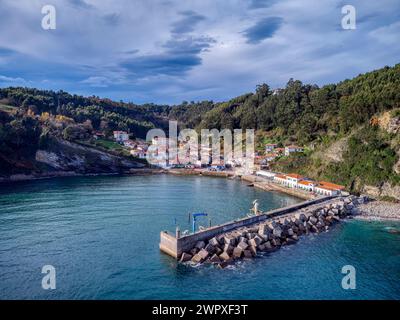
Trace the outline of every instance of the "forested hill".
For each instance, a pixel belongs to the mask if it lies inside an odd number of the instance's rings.
[[[202,101],[198,102],[184,102],[174,106],[150,104],[142,105],[114,101],[97,97],[84,97],[67,93],[26,88],[0,88],[0,163],[6,161],[5,171],[12,169],[15,163],[34,158],[35,150],[51,135],[70,140],[85,135],[85,131],[100,130],[110,136],[113,130],[127,130],[134,137],[145,137],[146,132],[153,127],[166,128],[169,119],[178,121],[180,127],[218,129],[252,128],[257,130],[257,141],[260,152],[264,143],[273,142],[284,145],[294,143],[307,147],[305,154],[296,158],[282,159],[275,164],[275,170],[296,171],[314,178],[324,178],[346,185],[349,190],[362,191],[368,186],[375,189],[375,193],[382,193],[382,186],[391,191],[397,185],[400,198],[399,156],[400,152],[400,130],[396,127],[400,117],[400,64],[359,75],[352,79],[320,87],[290,79],[284,88],[272,89],[266,84],[259,85],[254,93],[248,93],[225,102]],[[6,158],[13,154],[13,162]]]
[[[279,139],[286,140],[292,140],[302,144],[317,140],[321,140],[327,135],[346,134],[356,126],[368,123],[373,115],[380,112],[394,109],[400,106],[400,63],[393,67],[387,67],[361,75],[353,79],[334,84],[327,85],[320,88],[316,85],[304,84],[301,81],[290,79],[285,88],[273,90],[266,84],[259,85],[254,93],[246,94],[223,103],[214,104],[213,109],[203,102],[203,112],[199,111],[199,105],[186,105],[183,112],[181,108],[173,109],[169,115],[185,122],[189,119],[192,126],[200,128],[253,128],[266,131],[276,130],[279,134]]]

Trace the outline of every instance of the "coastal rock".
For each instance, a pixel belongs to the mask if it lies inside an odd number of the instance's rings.
[[[204,249],[210,254],[213,254],[215,252],[215,248],[212,244],[208,243],[205,247]]]
[[[239,247],[235,247],[233,251],[233,258],[237,259],[241,258],[242,254],[243,254],[243,250]]]
[[[242,241],[237,245],[237,248],[241,248],[239,249],[243,250],[247,249],[248,245],[246,242]]]
[[[277,237],[281,237],[282,233],[282,229],[279,227],[275,227],[273,230],[273,235]]]
[[[209,244],[210,244],[215,247],[216,246],[220,245],[219,244],[219,242],[216,237],[214,237],[209,240]]]
[[[209,254],[209,252],[208,252],[204,249],[202,249],[196,254],[199,255],[203,260],[207,258]]]
[[[255,255],[256,257],[257,251],[257,250],[255,246],[251,246],[250,245],[249,250],[254,258]]]
[[[224,251],[218,246],[214,247],[215,248],[215,252],[218,256],[219,255]]]
[[[318,219],[316,217],[312,216],[310,216],[309,221],[312,225],[315,225],[318,221]]]
[[[199,249],[199,250],[204,248],[206,244],[205,243],[204,241],[198,241],[195,246],[195,248]]]
[[[253,256],[250,250],[244,250],[243,253],[244,257],[247,258],[252,258]]]
[[[225,244],[229,244],[233,246],[234,244],[235,246],[235,239],[227,236],[224,237],[224,242]]]
[[[194,263],[200,263],[204,261],[204,260],[199,254],[195,254],[192,258],[191,261]]]
[[[219,257],[221,260],[225,261],[230,260],[230,255],[226,252],[224,252],[220,254]]]
[[[220,263],[221,261],[219,257],[217,256],[219,255],[214,254],[209,260],[211,261],[209,262],[216,263]]]
[[[225,244],[224,248],[223,249],[224,253],[225,252],[229,255],[231,255],[233,251],[234,247],[233,246],[229,244]]]
[[[188,261],[192,259],[192,255],[188,253],[184,253],[186,252],[182,253],[180,260],[180,262],[184,262]]]

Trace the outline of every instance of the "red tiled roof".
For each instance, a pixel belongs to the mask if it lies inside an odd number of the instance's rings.
[[[315,184],[315,182],[311,181],[302,180],[302,181],[297,182],[300,184],[309,186],[310,185]]]
[[[322,187],[327,189],[336,190],[344,190],[345,188],[344,186],[324,181],[320,181],[319,183],[321,188]]]
[[[304,177],[298,174],[295,174],[291,173],[293,174],[288,174],[287,176],[292,178],[299,179],[303,178]]]
[[[286,176],[281,174],[278,174],[274,176],[277,178],[286,179]]]

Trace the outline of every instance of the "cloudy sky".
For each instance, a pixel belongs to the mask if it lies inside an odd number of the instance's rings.
[[[61,89],[77,94],[94,95],[132,102],[178,103],[182,101],[210,99],[220,101],[254,90],[256,85],[265,82],[274,88],[284,86],[290,77],[319,85],[338,81],[387,65],[391,66],[400,62],[400,0],[369,1],[365,0],[201,0],[192,1],[153,0],[0,0],[0,87],[13,86],[25,86],[49,89]],[[342,6],[352,4],[356,10],[356,30],[344,30],[341,26]],[[49,4],[56,8],[56,30],[42,29],[42,7]]]

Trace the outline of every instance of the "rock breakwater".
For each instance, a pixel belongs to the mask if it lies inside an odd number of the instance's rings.
[[[179,261],[195,265],[206,263],[215,265],[220,268],[224,268],[238,260],[256,257],[261,252],[271,252],[277,250],[283,246],[295,244],[301,236],[313,233],[327,232],[331,226],[343,219],[359,213],[357,206],[365,202],[365,197],[348,196],[335,199],[328,204],[317,204],[282,216],[271,218],[259,223],[239,228],[229,232],[220,234],[204,241],[198,241],[193,248],[182,253]]]

